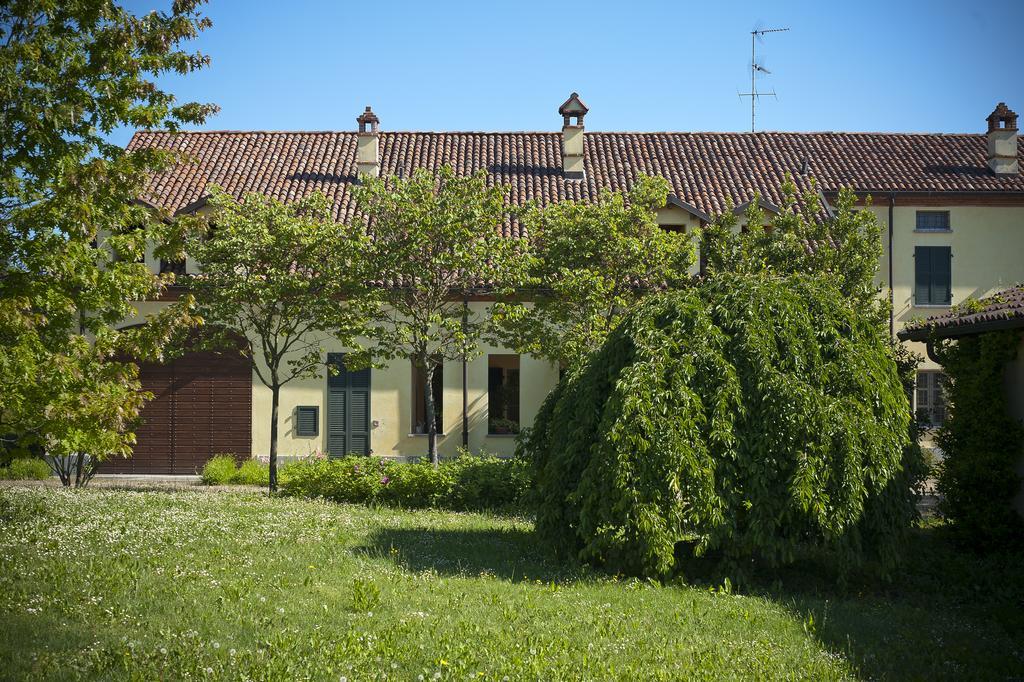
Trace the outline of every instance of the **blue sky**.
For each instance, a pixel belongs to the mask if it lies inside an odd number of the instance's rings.
[[[211,56],[212,67],[187,77],[168,76],[160,82],[183,100],[215,101],[223,109],[204,126],[209,129],[355,130],[355,118],[368,103],[380,117],[382,130],[557,130],[562,123],[555,110],[571,91],[578,91],[591,110],[586,120],[588,130],[749,131],[750,104],[736,95],[749,89],[750,32],[753,27],[788,26],[791,31],[766,37],[759,50],[772,74],[761,81],[761,88],[778,92],[778,99],[763,99],[758,109],[758,130],[821,131],[984,132],[984,118],[1000,100],[1024,114],[1024,73],[1020,69],[1019,33],[1024,22],[1024,1],[995,2],[766,2],[588,2],[584,0],[496,2],[394,2],[214,0],[205,7],[214,24],[193,46]],[[169,6],[170,0],[127,0],[127,6],[138,13]],[[131,131],[118,131],[112,139],[126,143]]]

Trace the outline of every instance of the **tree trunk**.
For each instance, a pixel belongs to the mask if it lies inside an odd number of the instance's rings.
[[[437,467],[439,463],[437,448],[437,432],[435,414],[435,408],[433,399],[434,365],[428,360],[426,364],[425,373],[425,415],[427,424],[428,444],[428,453],[432,464]]]
[[[280,385],[275,383],[271,388],[272,394],[272,408],[270,438],[269,467],[269,491],[272,493],[277,491],[277,461],[278,439],[278,420]]]

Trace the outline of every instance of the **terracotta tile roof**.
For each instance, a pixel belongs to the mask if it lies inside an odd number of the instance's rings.
[[[951,337],[1000,329],[1024,328],[1024,285],[1018,285],[981,300],[971,305],[960,305],[942,314],[908,324],[898,335],[902,340],[926,340],[933,334],[937,337]]]
[[[486,169],[493,183],[508,184],[511,202],[594,199],[602,189],[626,190],[640,173],[665,176],[676,198],[711,216],[724,211],[729,200],[736,206],[750,200],[756,192],[772,203],[781,204],[780,186],[786,172],[791,173],[802,191],[813,175],[827,194],[846,186],[865,192],[991,192],[1024,194],[1024,174],[997,177],[986,166],[987,141],[985,135],[955,134],[812,133],[585,133],[585,179],[565,179],[561,165],[561,134],[557,132],[384,132],[380,134],[381,174],[408,174],[418,167],[436,168],[449,163],[461,174]],[[187,153],[195,161],[153,178],[144,198],[174,213],[203,198],[210,184],[217,184],[236,196],[252,190],[292,200],[318,189],[334,202],[336,219],[351,219],[355,213],[347,187],[356,179],[356,132],[137,132],[127,149],[150,147],[173,148]],[[1017,151],[1024,158],[1024,136]],[[808,175],[800,173],[806,160]]]

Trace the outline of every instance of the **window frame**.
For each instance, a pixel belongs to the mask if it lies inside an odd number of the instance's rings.
[[[914,390],[914,415],[921,427],[925,429],[933,429],[941,427],[947,417],[947,403],[945,392],[946,375],[941,370],[931,369],[917,370],[915,377]],[[924,392],[925,400],[922,406],[921,393]],[[921,418],[922,413],[928,416],[926,420]],[[922,378],[924,378],[924,384],[922,387]]]
[[[488,364],[487,407],[487,435],[499,437],[515,437],[522,429],[521,397],[522,377],[522,356],[514,353],[487,354]],[[514,405],[508,398],[512,396],[502,398],[502,416],[495,416],[493,393],[494,387],[492,383],[491,373],[492,369],[501,369],[503,375],[502,390],[509,388],[515,399]],[[508,367],[492,364],[492,359],[499,358],[515,358],[515,367]],[[494,423],[499,420],[515,423],[508,431],[499,431],[494,427]],[[509,384],[509,378],[514,371],[515,383],[513,389]]]
[[[425,377],[421,378],[422,370],[416,366],[415,362],[410,361],[411,371],[411,390],[412,394],[411,419],[409,435],[414,436],[428,436],[428,429],[425,420],[426,406],[422,388],[421,381],[425,383]],[[434,393],[436,432],[438,436],[444,436],[443,404],[444,362],[436,363],[433,389]],[[423,413],[423,432],[417,432],[417,417]]]
[[[950,211],[946,210],[917,210],[915,214],[915,232],[924,233],[945,233],[952,232]],[[938,227],[922,226],[922,218],[935,217],[938,216],[944,216],[944,227]]]
[[[313,405],[301,405],[295,407],[295,436],[306,438],[319,436],[319,406]],[[312,432],[303,431],[301,424],[300,415],[303,412],[312,412],[313,416],[313,425]]]

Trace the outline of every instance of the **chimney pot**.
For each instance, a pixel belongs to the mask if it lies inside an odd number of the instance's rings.
[[[379,176],[380,165],[379,160],[379,135],[378,131],[379,119],[368,105],[362,114],[356,119],[358,126],[357,165],[358,175]]]
[[[570,96],[558,109],[558,113],[563,116],[562,139],[562,149],[563,171],[566,178],[573,179],[581,179],[585,176],[584,159],[584,117],[589,110],[574,91]],[[575,123],[570,122],[575,117]]]
[[[990,169],[997,175],[1017,175],[1019,171],[1017,114],[1008,108],[1005,103],[1000,102],[986,120],[988,124],[987,141],[988,145],[987,162]]]

